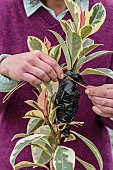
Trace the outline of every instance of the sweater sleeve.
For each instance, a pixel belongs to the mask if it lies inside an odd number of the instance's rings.
[[[108,118],[102,117],[101,119],[102,121],[105,125],[106,126],[110,128],[111,129],[113,129],[113,119],[112,118]],[[107,78],[106,84],[113,84],[113,79],[109,78]],[[109,69],[113,70],[113,56],[112,54],[111,61]]]
[[[4,76],[0,74],[0,92],[8,92],[18,85],[18,81],[13,80]],[[1,55],[0,56],[0,61],[1,63],[3,59],[6,59],[4,58],[11,56],[8,54],[3,54]]]
[[[113,129],[113,119],[109,118],[102,117],[101,119],[105,126],[106,126],[111,129]]]

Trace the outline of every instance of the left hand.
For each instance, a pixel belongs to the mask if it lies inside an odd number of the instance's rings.
[[[90,87],[86,90],[85,91],[85,92],[88,96],[89,98],[92,102],[94,106],[92,108],[95,113],[101,116],[106,117],[113,118],[113,85],[111,84],[106,84],[101,86],[95,87]]]

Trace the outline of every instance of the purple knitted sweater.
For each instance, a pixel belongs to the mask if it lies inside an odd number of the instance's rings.
[[[41,8],[34,14],[31,17],[27,18],[23,6],[23,0],[0,0],[0,13],[1,11],[0,20],[0,54],[6,53],[9,54],[14,54],[26,52],[28,51],[27,42],[27,36],[36,36],[43,40],[45,36],[53,43],[51,44],[56,46],[57,42],[54,36],[47,29],[53,30],[57,32],[63,37],[65,36],[60,26],[59,22],[52,17],[44,8]],[[25,133],[28,121],[22,118],[25,114],[25,113],[31,109],[28,105],[23,102],[29,99],[35,99],[35,95],[33,94],[32,90],[37,91],[30,84],[26,84],[26,85],[14,93],[10,98],[7,103],[3,104],[2,101],[6,93],[0,93],[0,170],[12,170],[9,160],[10,155],[15,145],[16,141],[11,142],[11,138],[18,133]],[[75,121],[84,121],[84,126],[74,129],[79,133],[83,135],[92,141],[96,145],[100,152],[102,156],[104,164],[104,170],[113,170],[113,163],[111,151],[111,145],[108,131],[106,127],[113,128],[113,122],[108,118],[103,118],[95,114],[92,110],[92,105],[90,101],[85,93],[83,88],[81,88],[81,95],[78,112],[75,117]],[[113,50],[113,0],[90,0],[90,8],[96,3],[101,1],[107,10],[107,18],[104,25],[99,32],[92,36],[96,43],[104,44],[104,46],[100,49]],[[68,143],[67,146],[71,147],[76,151],[76,155],[82,159],[92,164],[96,167],[96,170],[100,170],[99,169],[97,162],[94,156],[84,143],[77,139],[76,141]],[[89,67],[96,68],[100,67],[113,68],[113,57],[109,55],[101,58],[97,59],[92,62],[86,64],[83,68]],[[106,83],[112,83],[113,81],[105,77],[93,76],[85,76],[84,79],[88,85],[102,85]],[[26,148],[22,151],[17,159],[17,162],[22,161],[32,161],[31,153],[30,148]],[[84,168],[76,161],[76,170],[84,170]],[[64,19],[69,19],[70,15],[68,12]],[[64,63],[64,57],[62,56],[60,63]],[[24,168],[24,170],[30,170],[33,168]],[[36,169],[41,170],[44,168],[37,168]]]

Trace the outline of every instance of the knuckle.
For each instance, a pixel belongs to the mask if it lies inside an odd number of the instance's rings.
[[[39,56],[43,53],[42,52],[38,50],[34,50],[32,53],[35,55]]]
[[[106,97],[107,95],[106,91],[104,91],[101,93],[102,97]]]
[[[103,106],[107,106],[108,104],[108,102],[104,100],[101,101]]]
[[[51,79],[54,81],[58,80],[57,79],[57,76],[55,76]]]
[[[46,76],[44,72],[40,72],[39,77],[42,79]]]
[[[53,68],[57,66],[57,62],[55,60],[51,60],[51,65]]]
[[[53,71],[54,70],[50,67],[47,67],[46,70],[47,74],[51,74]]]
[[[106,109],[107,110],[105,107],[101,107],[101,111],[102,113],[106,113]]]
[[[21,68],[19,69],[24,71],[29,69],[29,66],[27,62],[23,62],[20,67]]]
[[[108,114],[113,114],[113,108],[111,108],[109,107],[107,111]]]
[[[30,63],[32,62],[34,58],[33,57],[31,54],[30,56],[26,58],[26,61]]]
[[[36,78],[34,77],[30,77],[28,80],[28,82],[32,84],[36,84]]]
[[[6,69],[3,67],[2,69],[2,66],[0,71],[3,76],[6,72]]]

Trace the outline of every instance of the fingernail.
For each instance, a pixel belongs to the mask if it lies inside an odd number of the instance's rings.
[[[97,109],[97,107],[95,106],[93,106],[92,109],[93,110]]]
[[[57,79],[54,81],[57,82],[59,80]]]
[[[91,99],[91,96],[88,95],[88,98]]]
[[[62,80],[64,78],[64,74],[63,73],[60,77]]]
[[[87,88],[85,91],[86,94],[89,94],[89,90]]]

